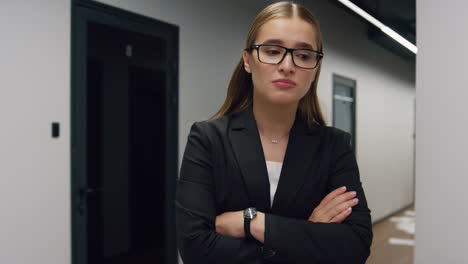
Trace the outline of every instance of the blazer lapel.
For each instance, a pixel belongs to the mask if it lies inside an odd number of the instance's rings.
[[[296,115],[296,119],[291,129],[278,185],[273,204],[273,209],[270,205],[270,187],[265,158],[256,122],[253,113],[252,104],[247,109],[241,112],[234,114],[231,124],[229,137],[242,174],[243,179],[248,193],[250,202],[252,206],[263,212],[287,212],[289,206],[302,186],[306,176],[313,177],[313,175],[307,175],[307,171],[308,167],[316,157],[320,141],[319,126],[308,127],[298,111]]]
[[[298,112],[295,122],[290,132],[288,143],[282,167],[278,184],[273,203],[272,211],[286,214],[291,210],[288,210],[291,206],[307,177],[313,177],[312,181],[317,182],[319,179],[318,175],[309,175],[310,167],[314,161],[318,158],[318,152],[321,141],[321,131],[320,127],[316,125],[310,128],[306,124]]]
[[[270,212],[270,189],[267,169],[262,146],[255,119],[254,120],[252,105],[245,110],[236,114],[233,118],[230,130],[230,140],[239,166],[241,171],[245,186],[249,196],[249,200],[252,206],[263,212]]]

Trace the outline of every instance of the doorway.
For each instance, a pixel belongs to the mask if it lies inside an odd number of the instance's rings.
[[[178,27],[162,22],[101,4],[87,1],[75,1],[73,5],[72,68],[72,225],[72,264],[84,264],[177,263],[174,210],[175,183],[178,170],[178,140]]]
[[[351,134],[351,144],[355,153],[356,147],[356,102],[356,81],[333,73],[333,126]]]

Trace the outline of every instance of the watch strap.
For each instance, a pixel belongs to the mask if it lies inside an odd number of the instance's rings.
[[[251,219],[246,217],[244,217],[244,230],[246,238],[250,239],[254,239],[250,231],[250,227]]]
[[[244,229],[245,237],[248,239],[256,240],[255,239],[252,235],[250,229],[251,220],[255,217],[257,213],[256,208],[252,207],[250,207],[244,210]]]

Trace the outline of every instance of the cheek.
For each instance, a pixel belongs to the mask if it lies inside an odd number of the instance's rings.
[[[311,73],[308,74],[308,81],[310,85],[315,79],[317,71],[315,68]]]
[[[301,78],[302,80],[303,86],[304,84],[304,89],[308,90],[315,79],[315,72],[312,74],[308,73],[304,74],[303,78]]]
[[[256,64],[252,70],[252,78],[254,86],[258,88],[263,89],[264,86],[268,85],[272,78],[274,69],[271,69],[274,67],[267,67],[270,65],[260,65]]]

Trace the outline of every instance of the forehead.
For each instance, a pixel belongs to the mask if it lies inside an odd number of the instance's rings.
[[[291,18],[277,18],[270,20],[263,25],[260,28],[256,38],[255,44],[266,43],[283,45],[290,48],[309,48],[316,49],[317,47],[316,34],[313,25],[297,17]]]

